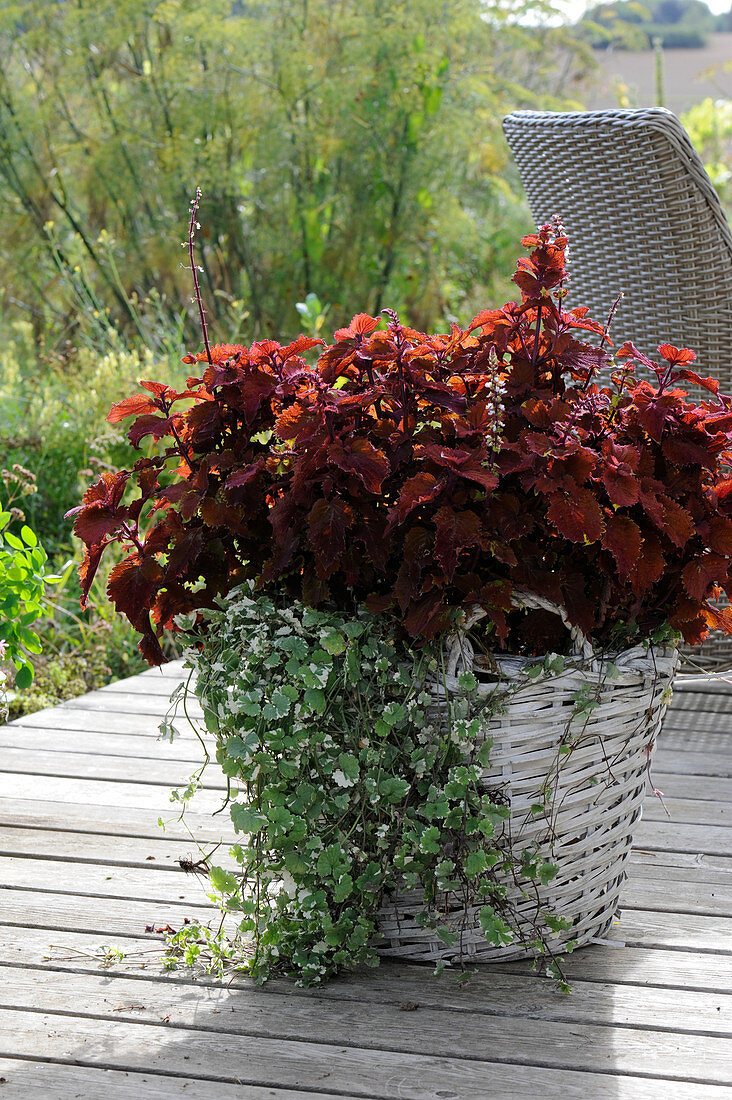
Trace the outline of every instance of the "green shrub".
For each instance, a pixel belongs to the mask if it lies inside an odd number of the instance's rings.
[[[150,351],[127,351],[112,331],[109,340],[117,348],[101,355],[89,347],[76,348],[65,358],[50,354],[39,357],[31,324],[18,321],[8,328],[0,353],[0,453],[6,466],[19,462],[37,475],[37,492],[23,503],[26,518],[51,556],[64,551],[67,557],[71,546],[71,529],[63,514],[79,501],[81,471],[83,480],[106,469],[115,468],[128,462],[133,452],[126,440],[104,422],[107,409],[142,378],[161,369]],[[186,369],[173,361],[163,365],[182,381]]]
[[[703,161],[707,172],[729,216],[732,212],[732,100],[707,98],[700,103],[695,105],[681,116],[681,121]]]

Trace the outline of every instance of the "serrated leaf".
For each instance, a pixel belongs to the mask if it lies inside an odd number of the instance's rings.
[[[588,489],[577,487],[571,492],[556,492],[551,495],[546,517],[563,537],[574,543],[596,542],[602,537],[604,529],[603,515],[597,500]]]
[[[487,866],[486,855],[482,850],[477,850],[469,853],[464,861],[464,868],[465,872],[469,877],[473,877],[479,874],[485,870]]]
[[[640,529],[636,523],[627,516],[617,514],[608,517],[603,538],[603,547],[609,550],[615,560],[619,574],[624,578],[628,578],[636,565],[641,552],[642,538]]]
[[[209,873],[210,882],[214,890],[222,894],[232,894],[238,889],[238,880],[234,875],[217,866],[211,866]]]
[[[546,885],[554,879],[558,873],[559,869],[558,865],[550,862],[551,861],[545,861],[539,865],[538,872],[538,877],[541,884]]]
[[[246,834],[255,834],[261,831],[267,824],[267,819],[265,815],[249,805],[233,802],[229,808],[232,822],[236,831]]]

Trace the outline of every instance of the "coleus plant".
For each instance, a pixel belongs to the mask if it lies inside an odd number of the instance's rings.
[[[182,392],[145,380],[141,391],[112,406],[109,422],[133,418],[127,435],[136,448],[148,437],[160,442],[159,453],[139,459],[130,470],[104,473],[87,491],[75,514],[75,532],[87,548],[80,572],[83,602],[108,546],[120,543],[124,556],[110,573],[108,595],[141,634],[140,650],[151,664],[164,660],[159,638],[180,613],[197,612],[244,580],[298,597],[310,606],[366,607],[392,617],[412,639],[426,639],[448,627],[456,609],[475,604],[484,607],[498,646],[511,642],[511,595],[514,588],[529,589],[566,608],[570,620],[603,645],[669,624],[694,645],[713,627],[730,631],[730,613],[710,602],[730,586],[732,558],[732,401],[690,368],[695,353],[662,343],[656,364],[627,342],[610,359],[607,327],[589,318],[586,308],[565,309],[567,238],[556,223],[522,239],[530,255],[519,260],[514,277],[522,301],[480,313],[466,328],[431,336],[409,329],[388,309],[383,321],[361,313],[328,344],[304,336],[284,346],[274,341],[211,346],[183,361],[199,368]],[[689,383],[706,394],[701,402],[688,399]],[[315,366],[302,357],[321,346]],[[588,332],[600,339],[598,347],[585,343]]]

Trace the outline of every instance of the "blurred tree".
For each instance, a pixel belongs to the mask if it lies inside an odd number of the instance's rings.
[[[0,244],[5,270],[5,303],[29,312],[40,334],[49,321],[72,342],[82,335],[103,345],[110,322],[158,349],[194,335],[189,279],[180,245],[188,203],[197,184],[204,192],[200,254],[211,322],[217,339],[294,329],[295,303],[313,293],[333,307],[329,319],[337,324],[357,309],[403,308],[413,324],[428,327],[478,307],[495,289],[496,272],[508,274],[526,216],[499,127],[503,112],[518,106],[565,107],[592,61],[569,29],[551,25],[552,6],[542,0],[453,0],[255,0],[235,3],[230,0],[79,0],[73,4],[33,1],[0,5],[0,173],[6,197]]]
[[[716,28],[716,19],[704,0],[642,0],[617,0],[617,2],[605,2],[589,7],[578,26],[595,48],[610,48],[634,50],[651,49],[654,39],[660,39],[664,47],[704,47],[707,34]]]
[[[723,99],[715,100],[708,98],[691,108],[681,116],[681,121],[691,138],[704,163],[707,172],[726,210],[728,217],[732,217],[732,101]]]

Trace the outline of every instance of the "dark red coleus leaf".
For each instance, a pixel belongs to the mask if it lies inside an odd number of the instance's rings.
[[[724,606],[707,604],[702,611],[709,627],[715,630],[719,630],[727,634],[732,634],[732,607],[728,605]]]
[[[638,501],[640,493],[638,481],[634,473],[627,468],[620,466],[606,466],[602,470],[602,479],[610,501],[618,507],[626,507],[634,504]]]
[[[316,567],[319,575],[325,579],[331,576],[345,551],[347,531],[353,526],[354,520],[353,509],[337,497],[330,500],[323,499],[316,501],[308,516],[308,534],[311,545],[315,553]]]
[[[225,484],[227,490],[243,487],[260,474],[264,470],[266,463],[264,458],[260,457],[257,461],[238,469],[234,470],[228,477]]]
[[[671,344],[663,343],[658,348],[659,354],[668,362],[675,366],[680,366],[696,360],[696,355],[691,349],[685,348],[680,349]]]
[[[106,418],[109,423],[116,423],[131,415],[137,416],[157,412],[159,408],[147,394],[137,394],[126,398],[117,403],[113,404]]]
[[[151,608],[160,589],[164,574],[162,568],[155,558],[136,553],[115,566],[110,573],[106,593],[119,612],[123,613],[135,628],[148,638],[148,645],[155,643],[154,634],[150,623],[149,608]]]
[[[352,321],[348,327],[335,331],[335,341],[344,341],[349,339],[367,335],[374,331],[379,326],[379,319],[364,313],[362,313],[353,317]]]
[[[196,405],[189,411],[186,422],[189,437],[195,450],[201,451],[210,446],[221,437],[223,426],[221,411],[218,403],[214,401],[205,401]]]
[[[111,535],[115,533],[126,514],[126,510],[101,504],[90,504],[79,514],[74,525],[74,534],[89,546],[96,546],[103,542]]]
[[[468,480],[473,481],[489,490],[495,487],[498,482],[498,478],[484,448],[472,451],[465,449],[451,448],[433,444],[419,445],[414,448],[414,456],[418,459],[428,459],[439,467],[449,470]]]
[[[449,506],[444,506],[437,511],[434,517],[436,532],[434,548],[435,555],[447,579],[452,581],[461,552],[467,548],[480,547],[484,541],[480,518],[472,511],[457,511]]]
[[[362,438],[355,438],[346,445],[336,440],[328,449],[328,461],[346,472],[354,475],[360,479],[368,491],[375,494],[379,493],[383,481],[390,471],[389,461],[384,453],[367,440]]]
[[[689,540],[695,534],[695,524],[692,516],[681,504],[674,500],[666,494],[647,488],[648,482],[644,479],[641,486],[641,493],[640,497],[643,508],[652,519],[657,529],[667,536],[675,545],[681,548],[685,547]]]
[[[156,440],[171,434],[175,423],[180,424],[182,419],[180,416],[170,418],[152,414],[139,416],[127,432],[128,438],[133,446],[137,448],[144,437],[151,436]]]
[[[710,470],[714,467],[716,459],[712,449],[709,445],[698,442],[688,438],[680,438],[666,435],[662,443],[662,450],[665,457],[671,462],[681,465],[700,465]]]
[[[546,517],[563,537],[574,543],[591,543],[601,539],[605,526],[601,509],[593,493],[586,489],[578,487],[572,492],[558,492],[551,495]]]
[[[210,348],[210,362],[214,364],[220,364],[232,359],[242,359],[246,354],[246,348],[241,345],[235,344],[218,344]],[[209,362],[209,357],[205,350],[198,353],[195,356],[187,355],[182,359],[182,363],[191,364],[197,362]]]
[[[694,559],[685,566],[682,572],[683,583],[687,592],[693,599],[702,600],[708,596],[713,586],[726,582],[729,565],[729,561],[718,554],[708,552]]]
[[[443,603],[441,591],[437,589],[415,601],[410,605],[405,618],[405,626],[410,636],[430,639],[439,633],[447,630],[451,625],[449,610]]]
[[[100,563],[104,550],[104,544],[100,542],[87,547],[84,557],[78,568],[81,591],[81,606],[84,610],[88,605],[88,598],[89,592]]]
[[[414,509],[435,499],[446,485],[445,479],[423,470],[411,477],[404,483],[398,501],[389,511],[387,530],[403,523]]]
[[[644,534],[640,553],[637,562],[631,570],[629,579],[635,593],[640,597],[651,588],[660,578],[667,562],[658,539],[651,531]]]
[[[281,349],[279,353],[281,361],[285,363],[293,357],[300,357],[306,352],[317,346],[324,346],[324,340],[317,338],[309,338],[301,334],[297,339]]]
[[[603,545],[614,557],[618,571],[623,580],[628,579],[638,563],[641,551],[642,541],[640,528],[630,517],[616,514],[606,518]]]
[[[105,471],[97,482],[88,488],[84,495],[83,504],[71,510],[66,514],[67,518],[75,516],[74,533],[89,547],[96,547],[118,531],[127,513],[121,504],[126,485],[131,475],[127,471],[115,472]],[[80,576],[83,569],[82,585],[83,600],[87,595],[99,562],[100,554],[94,554],[96,564],[93,569],[87,560],[80,567]]]
[[[732,558],[732,520],[721,516],[712,516],[709,521],[709,531],[707,539],[708,546],[715,552],[728,558]]]
[[[409,606],[422,592],[422,581],[425,570],[431,562],[435,535],[423,526],[414,526],[407,531],[404,541],[403,556],[393,589],[394,595],[404,613]]]

